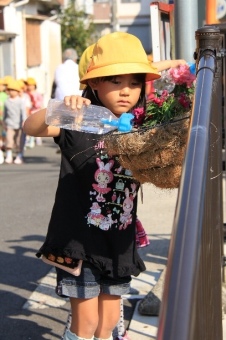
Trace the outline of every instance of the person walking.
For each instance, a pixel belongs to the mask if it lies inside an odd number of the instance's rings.
[[[78,66],[77,62],[78,56],[76,50],[72,48],[68,48],[63,52],[62,56],[63,62],[56,68],[54,76],[55,90],[54,96],[52,93],[52,97],[59,100],[64,100],[64,97],[67,96],[75,94],[80,94],[80,96],[82,92],[80,89],[80,84]]]
[[[3,149],[5,146],[5,132],[3,128],[3,120],[4,104],[8,96],[5,91],[5,83],[3,78],[1,79],[0,80],[0,164],[3,164],[4,162],[4,154]]]
[[[31,100],[29,95],[27,92],[27,85],[23,79],[19,79],[18,82],[20,86],[20,90],[19,95],[22,99],[25,105],[27,117],[29,117],[32,106]],[[26,149],[25,145],[26,143],[26,139],[27,137],[23,131],[22,130],[21,143],[21,147],[24,154],[25,149]]]
[[[9,164],[13,163],[19,165],[23,163],[23,150],[21,138],[22,132],[22,128],[23,124],[27,117],[25,105],[23,100],[19,97],[20,87],[19,83],[15,79],[14,81],[9,82],[7,88],[9,95],[5,102],[4,108],[3,121],[3,125],[6,132],[6,154],[5,163]],[[13,150],[15,146],[16,157],[13,161]]]
[[[38,110],[43,107],[43,97],[41,93],[37,90],[37,83],[35,79],[31,77],[30,77],[26,79],[27,90],[27,94],[29,95],[31,103],[30,114],[32,114]],[[37,137],[35,138],[32,136],[28,136],[28,143],[25,144],[30,148],[32,148],[36,145],[40,146],[41,144],[42,146],[42,141],[41,137]]]
[[[46,108],[33,114],[25,121],[24,131],[30,135],[52,137],[61,149],[61,167],[56,197],[49,224],[46,240],[36,255],[48,260],[56,267],[57,275],[57,284],[56,291],[59,296],[69,296],[71,305],[72,317],[70,330],[65,333],[64,340],[112,340],[112,332],[120,317],[120,306],[121,296],[129,292],[131,276],[137,276],[146,269],[144,263],[138,254],[136,244],[136,236],[137,196],[140,184],[123,168],[118,171],[120,166],[116,157],[109,157],[105,150],[99,134],[72,131],[54,126],[50,126],[45,123]],[[66,105],[72,109],[81,109],[82,105],[92,104],[106,107],[118,117],[125,112],[130,112],[133,108],[141,105],[145,107],[145,81],[160,78],[159,74],[149,63],[143,47],[140,41],[136,36],[122,32],[115,32],[100,38],[95,45],[91,62],[86,73],[81,80],[86,86],[82,96],[66,96],[64,100]],[[77,275],[68,274],[68,268],[77,266]],[[121,199],[112,201],[113,192]],[[63,266],[65,270],[59,269],[59,265]],[[120,179],[120,189],[117,183]]]

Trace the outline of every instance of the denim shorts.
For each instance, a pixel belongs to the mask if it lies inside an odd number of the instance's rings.
[[[130,287],[131,276],[128,276],[121,278],[114,279],[105,275],[98,269],[93,265],[87,262],[83,261],[81,272],[80,276],[75,276],[63,270],[56,268],[57,276],[57,283],[56,292],[58,296],[65,297],[82,298],[87,299],[97,297],[101,293],[120,296],[129,293]]]

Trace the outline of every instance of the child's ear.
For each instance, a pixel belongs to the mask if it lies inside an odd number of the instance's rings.
[[[94,79],[90,79],[87,81],[89,86],[94,90],[98,89],[97,88],[98,81],[95,77]]]

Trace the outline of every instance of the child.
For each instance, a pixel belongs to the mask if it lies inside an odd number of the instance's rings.
[[[124,322],[124,312],[123,299],[121,299],[120,312],[120,318],[117,325],[113,331],[113,338],[116,340],[120,339],[123,340],[130,340],[126,330],[125,331]],[[85,74],[90,63],[93,52],[93,51],[95,44],[91,44],[93,45],[88,46],[84,52],[83,52],[79,61],[79,78],[82,79]],[[144,247],[150,244],[149,240],[144,229],[142,223],[137,217],[136,222],[136,244],[138,248],[143,247]],[[80,90],[85,90],[86,86],[85,84],[81,84],[80,86]],[[69,314],[69,316],[67,326],[68,327],[70,326],[71,318]]]
[[[26,118],[26,111],[25,106],[23,100],[19,97],[20,87],[19,83],[15,80],[8,83],[7,89],[9,96],[5,101],[3,119],[3,124],[6,131],[6,154],[5,163],[10,164],[13,162],[13,149],[15,146],[17,155],[14,161],[14,163],[19,165],[23,163],[23,149],[21,141],[22,130],[22,126]]]
[[[27,86],[24,80],[23,79],[19,79],[18,82],[20,86],[20,90],[21,88],[19,95],[23,101],[25,106],[26,112],[27,117],[29,117],[32,104],[31,103],[30,97],[26,91],[27,90]],[[25,146],[26,142],[26,136],[24,132],[22,130],[21,141],[21,147],[23,154],[26,148]]]
[[[0,79],[0,164],[3,164],[4,162],[4,158],[3,147],[5,146],[4,143],[5,142],[4,133],[5,133],[3,127],[3,118],[4,104],[8,96],[5,91],[5,86],[4,79]]]
[[[42,108],[43,104],[43,97],[41,93],[37,90],[37,83],[35,79],[30,77],[25,81],[25,83],[27,86],[27,94],[29,95],[31,103],[30,114],[32,114],[38,110]],[[41,137],[36,137],[35,140],[33,136],[29,137],[31,138],[28,137],[28,147],[31,148],[32,148],[36,145],[42,145],[42,141]]]
[[[60,146],[62,160],[57,192],[46,239],[37,256],[45,255],[48,259],[63,264],[78,260],[83,260],[80,276],[73,276],[66,271],[56,268],[57,274],[57,293],[61,296],[66,296],[70,297],[72,315],[71,328],[64,334],[64,340],[98,339],[111,340],[113,330],[119,320],[121,295],[128,293],[130,288],[131,275],[138,276],[145,268],[144,264],[137,252],[135,232],[136,226],[137,194],[140,184],[122,168],[118,170],[120,166],[116,157],[111,158],[106,154],[100,135],[67,130],[45,124],[46,109],[42,109],[30,116],[25,122],[24,130],[28,135],[54,137],[55,142]],[[92,59],[86,74],[82,77],[81,82],[87,84],[82,97],[76,96],[65,97],[65,104],[73,109],[90,104],[104,106],[110,110],[118,117],[124,112],[128,112],[140,105],[145,107],[145,81],[159,78],[157,71],[150,65],[140,40],[131,34],[120,32],[116,32],[100,38],[94,47]],[[114,193],[118,199],[112,199]]]

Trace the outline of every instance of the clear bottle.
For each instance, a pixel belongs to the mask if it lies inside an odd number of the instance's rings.
[[[60,127],[66,129],[92,133],[101,134],[114,130],[118,128],[118,119],[111,111],[104,107],[93,105],[86,106],[84,105],[80,110],[72,109],[63,103],[65,102],[54,99],[50,99],[47,106],[46,115],[46,124]]]

